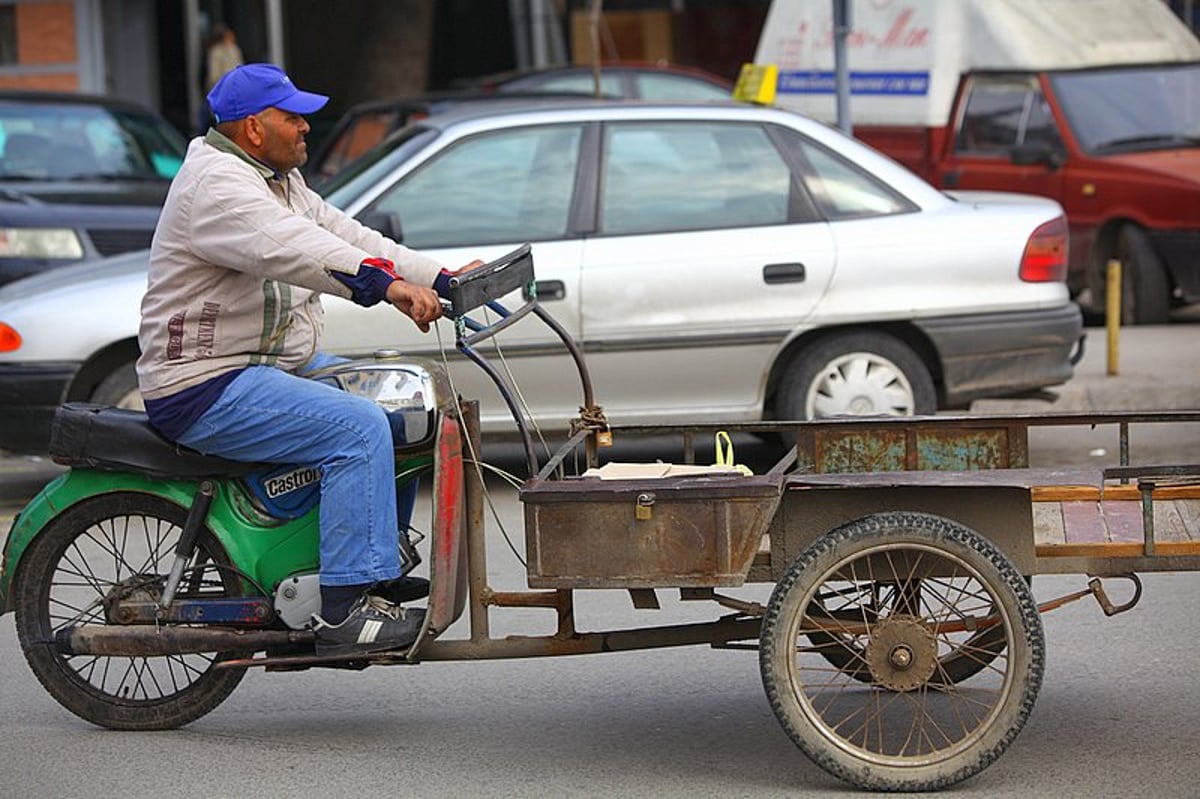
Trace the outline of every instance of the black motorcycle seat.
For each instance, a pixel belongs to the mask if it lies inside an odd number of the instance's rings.
[[[54,462],[64,466],[135,472],[155,477],[194,479],[243,475],[260,468],[262,464],[238,462],[203,454],[171,442],[164,438],[151,426],[146,413],[90,403],[66,403],[57,409],[52,425],[49,452]]]

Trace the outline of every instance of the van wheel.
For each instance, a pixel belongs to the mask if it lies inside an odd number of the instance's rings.
[[[128,362],[120,366],[103,379],[97,386],[89,400],[94,403],[132,410],[144,410],[144,403],[138,387],[138,382],[134,362]]]
[[[1144,231],[1135,225],[1125,225],[1118,236],[1116,257],[1122,263],[1122,324],[1163,324],[1168,321],[1170,306],[1170,288],[1165,268]]]
[[[778,416],[783,419],[800,420],[843,415],[878,415],[907,416],[932,413],[936,410],[936,394],[930,372],[913,350],[894,337],[873,331],[836,334],[820,340],[797,354],[784,377],[779,390]]]

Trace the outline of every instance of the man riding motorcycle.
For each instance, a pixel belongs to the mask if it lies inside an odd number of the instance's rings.
[[[169,191],[151,248],[147,291],[141,305],[139,384],[151,423],[167,438],[198,451],[240,461],[309,464],[320,471],[320,576],[322,611],[313,620],[319,654],[387,650],[411,644],[421,628],[423,610],[398,605],[428,592],[426,581],[401,575],[397,519],[391,430],[385,413],[372,402],[302,376],[336,361],[316,348],[322,326],[321,292],[336,294],[368,307],[385,299],[426,331],[442,312],[436,287],[445,288],[451,275],[440,264],[365,227],[328,204],[307,187],[297,168],[307,161],[305,116],[322,108],[329,97],[298,90],[282,70],[270,64],[248,64],[226,74],[207,95],[216,122],[206,135],[191,142],[184,162]]]

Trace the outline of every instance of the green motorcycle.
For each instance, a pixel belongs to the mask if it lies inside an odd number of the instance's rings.
[[[364,657],[318,657],[309,620],[321,608],[318,575],[318,471],[305,465],[244,464],[184,450],[156,435],[141,412],[75,403],[58,410],[52,435],[51,456],[71,469],[48,484],[20,513],[6,542],[0,577],[0,613],[15,611],[20,644],[35,675],[54,698],[78,716],[105,727],[130,730],[171,729],[197,719],[220,704],[242,680],[250,655],[265,653],[255,664],[280,670],[325,666],[363,668]],[[463,419],[442,365],[383,351],[371,359],[338,364],[312,376],[377,402],[388,414],[394,431],[400,519],[409,518],[419,478],[431,475],[433,507],[431,589],[424,630],[412,647],[371,659],[411,662],[461,614],[465,603]],[[496,378],[500,377],[473,346],[533,311],[562,335],[582,368],[582,360],[569,336],[536,304],[531,250],[527,245],[454,281],[447,315],[456,320],[456,347]],[[406,575],[418,564],[417,538],[401,535],[401,555]],[[516,289],[524,289],[526,304],[512,313],[496,300]],[[487,304],[499,318],[487,328],[464,314]],[[535,461],[523,416],[516,415],[532,471]],[[515,411],[511,394],[501,380],[501,393]]]

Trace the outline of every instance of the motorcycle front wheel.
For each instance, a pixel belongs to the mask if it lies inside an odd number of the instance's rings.
[[[244,676],[244,668],[216,669],[216,663],[232,655],[213,653],[134,657],[65,654],[54,643],[57,632],[71,627],[108,624],[107,607],[116,596],[137,592],[156,598],[168,574],[188,511],[163,497],[131,492],[115,492],[81,500],[47,524],[22,557],[14,591],[17,630],[22,649],[35,676],[59,703],[81,718],[104,727],[123,730],[159,730],[176,728],[204,716],[227,698]],[[177,594],[178,598],[207,598],[240,595],[239,581],[222,546],[209,530],[202,529]]]

